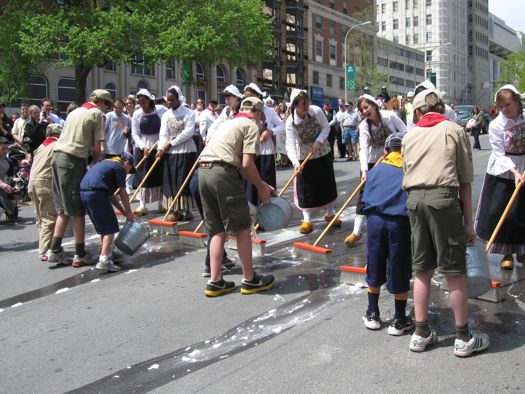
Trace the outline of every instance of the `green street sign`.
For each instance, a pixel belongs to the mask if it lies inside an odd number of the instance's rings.
[[[346,65],[346,71],[345,69],[346,77],[346,90],[352,90],[352,91],[356,90],[355,73],[355,65],[353,64],[348,64],[350,65]]]

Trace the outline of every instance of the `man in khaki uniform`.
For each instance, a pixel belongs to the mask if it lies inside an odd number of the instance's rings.
[[[70,216],[74,217],[73,228],[75,243],[75,254],[73,260],[73,266],[80,267],[89,262],[84,248],[85,228],[85,210],[80,197],[80,183],[86,171],[89,150],[93,147],[93,162],[96,163],[102,152],[102,143],[104,139],[105,112],[112,106],[111,94],[105,90],[94,90],[90,96],[90,101],[73,111],[69,114],[60,138],[54,145],[54,155],[52,163],[54,202],[58,216],[51,245],[51,249],[48,253],[48,263],[67,264],[68,262],[61,245]]]
[[[445,117],[445,106],[439,92],[430,88],[417,94],[414,100],[414,119],[416,126],[405,135],[402,147],[404,176],[403,187],[408,193],[407,205],[412,234],[412,251],[413,269],[416,274],[414,288],[414,305],[416,321],[416,332],[412,335],[409,347],[412,351],[421,352],[429,345],[437,341],[436,331],[430,329],[428,322],[428,304],[431,285],[431,278],[436,268],[446,277],[449,288],[451,305],[455,316],[456,332],[454,355],[464,357],[487,348],[490,340],[486,334],[470,332],[468,326],[466,267],[466,245],[472,243],[476,236],[473,224],[471,183],[473,178],[472,154],[469,140],[462,128]]]
[[[243,270],[243,278],[241,286],[241,294],[251,294],[268,289],[272,286],[274,279],[273,275],[261,276],[254,272],[252,262],[252,252],[250,228],[251,222],[246,194],[241,185],[241,176],[256,187],[262,203],[269,203],[273,189],[261,179],[254,162],[259,140],[259,129],[256,122],[260,120],[264,105],[260,98],[250,97],[243,100],[239,113],[233,119],[222,124],[209,141],[202,153],[199,175],[199,185],[204,214],[204,221],[211,237],[210,243],[211,277],[206,286],[205,295],[213,297],[232,291],[236,283],[224,281],[221,274],[221,264],[223,259],[224,243],[228,232],[237,236],[237,247]]]

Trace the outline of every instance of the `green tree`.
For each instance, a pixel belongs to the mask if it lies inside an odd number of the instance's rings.
[[[86,96],[86,80],[92,69],[108,61],[116,63],[129,63],[135,55],[142,54],[152,63],[174,57],[186,62],[193,61],[209,64],[221,59],[228,60],[233,64],[252,63],[271,57],[272,22],[263,12],[264,1],[258,0],[149,0],[132,1],[116,0],[65,0],[63,5],[46,6],[43,2],[32,0],[12,0],[0,10],[4,16],[0,29],[0,35],[5,43],[0,50],[0,89],[5,99],[12,100],[25,95],[30,75],[43,72],[47,67],[70,67],[75,69],[77,102],[82,102]]]
[[[525,91],[525,51],[512,54],[505,60],[501,64],[501,78],[502,82],[499,84],[502,85],[505,83],[513,83],[521,93],[522,92]]]

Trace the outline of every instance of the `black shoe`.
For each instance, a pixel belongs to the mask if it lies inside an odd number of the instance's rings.
[[[274,275],[261,276],[255,273],[253,279],[249,281],[245,279],[242,280],[241,287],[241,294],[252,294],[270,289],[274,282]]]
[[[210,266],[205,265],[204,272],[203,270],[202,276],[206,278],[211,277],[211,270]],[[227,273],[228,269],[225,265],[222,265],[221,268],[221,274]]]
[[[388,328],[388,334],[395,336],[399,336],[404,334],[404,333],[409,331],[412,330],[413,326],[413,322],[411,318],[409,317],[405,317],[401,319],[394,319],[391,324]]]
[[[222,266],[228,269],[231,269],[235,267],[236,265],[236,263],[227,256],[223,257]]]
[[[227,293],[232,291],[235,287],[235,283],[232,281],[224,281],[224,279],[220,279],[222,280],[216,282],[208,281],[204,292],[206,296],[211,297],[216,297]]]

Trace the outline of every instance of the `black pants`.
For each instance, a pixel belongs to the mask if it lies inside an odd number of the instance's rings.
[[[480,132],[481,132],[481,128],[475,127],[477,128],[473,128],[471,132],[472,136],[474,139],[473,149],[481,149],[479,138]]]
[[[337,145],[339,152],[339,156],[340,158],[344,158],[346,155],[347,151],[346,144],[343,144],[342,139],[342,131],[340,127],[338,126],[336,126],[336,131]]]
[[[333,126],[330,128],[330,132],[328,138],[327,138],[331,149],[330,154],[333,161],[334,158],[334,146],[336,138],[336,131],[335,126]]]

